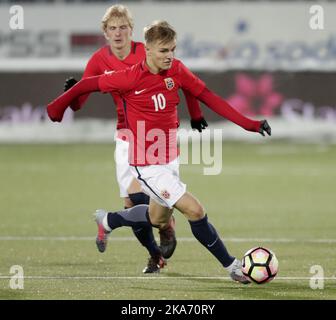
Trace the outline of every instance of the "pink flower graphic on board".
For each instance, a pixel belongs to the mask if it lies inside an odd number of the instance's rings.
[[[258,114],[266,116],[270,116],[274,115],[276,110],[280,107],[283,98],[282,94],[274,91],[273,84],[273,76],[268,74],[261,75],[259,79],[254,79],[244,74],[240,73],[235,76],[235,80],[236,92],[227,98],[227,101],[235,108],[247,116],[254,116]]]

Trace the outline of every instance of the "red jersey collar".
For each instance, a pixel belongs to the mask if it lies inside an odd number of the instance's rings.
[[[146,57],[141,63],[141,67],[143,71],[154,75],[159,75],[166,76],[170,69],[162,71],[157,74],[153,74],[149,69],[146,63]]]

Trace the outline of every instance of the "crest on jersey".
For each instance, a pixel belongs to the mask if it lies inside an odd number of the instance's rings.
[[[165,199],[169,199],[170,198],[170,194],[167,190],[163,190],[162,189],[161,194]]]
[[[166,78],[164,79],[166,86],[166,87],[168,90],[172,90],[174,88],[175,84],[173,79],[171,78]]]

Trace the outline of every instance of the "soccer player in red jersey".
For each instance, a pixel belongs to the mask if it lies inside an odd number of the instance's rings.
[[[174,115],[179,101],[177,90],[183,88],[191,93],[215,112],[249,131],[271,135],[271,128],[266,120],[259,121],[248,119],[233,108],[220,97],[209,90],[206,85],[178,60],[173,57],[176,46],[176,31],[166,22],[155,22],[145,30],[146,60],[128,69],[100,76],[83,79],[70,90],[56,99],[48,105],[47,110],[50,118],[54,121],[61,121],[67,106],[78,96],[87,92],[98,91],[105,92],[118,91],[125,101],[125,112],[128,134],[132,139],[129,159],[133,173],[151,199],[149,205],[139,205],[126,210],[114,212],[107,212],[100,210],[96,215],[97,222],[107,233],[121,226],[141,227],[152,225],[157,227],[168,224],[173,208],[178,209],[188,219],[193,235],[205,248],[211,252],[229,273],[232,279],[245,284],[249,282],[241,272],[241,261],[230,255],[213,225],[209,221],[201,202],[186,190],[186,185],[180,181],[178,170],[178,151],[176,145],[176,127]]]
[[[83,78],[104,74],[108,74],[114,71],[123,70],[145,59],[145,48],[143,43],[132,41],[132,34],[134,26],[133,20],[130,12],[127,7],[120,5],[114,5],[107,9],[102,19],[102,23],[101,27],[108,44],[95,52],[89,60],[82,77]],[[124,204],[125,208],[129,208],[135,205],[149,203],[149,196],[142,192],[140,183],[133,176],[128,161],[128,152],[129,144],[125,135],[122,135],[122,129],[126,128],[123,98],[116,92],[110,92],[116,106],[117,114],[117,128],[115,158],[116,162],[116,174],[120,192],[120,197],[124,198]],[[150,254],[149,265],[155,266],[147,269],[148,273],[152,270],[157,271],[156,265],[158,260],[163,265],[164,261],[161,257],[160,251],[153,237],[148,238],[142,228],[133,228],[133,232],[138,239],[148,250]],[[159,232],[160,236],[160,247],[163,258],[169,258],[173,253],[176,246],[176,241],[174,229],[175,222],[172,216],[168,225],[161,228]],[[188,91],[184,91],[184,93],[191,118],[191,127],[201,132],[207,125],[200,108],[199,103]],[[97,247],[100,252],[104,252],[106,249],[108,234],[101,231],[96,240]],[[70,106],[74,111],[80,110],[90,94],[84,94],[72,102]],[[78,82],[74,78],[70,78],[65,81],[64,89],[66,91]],[[178,127],[178,116],[176,111],[176,119]]]

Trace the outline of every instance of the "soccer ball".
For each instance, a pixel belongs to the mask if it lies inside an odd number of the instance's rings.
[[[255,247],[246,252],[242,260],[242,271],[245,276],[250,279],[254,282],[258,284],[262,284],[271,281],[276,275],[278,271],[278,261],[274,253],[270,250],[266,248],[260,247]]]

